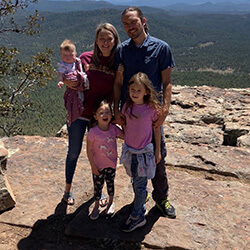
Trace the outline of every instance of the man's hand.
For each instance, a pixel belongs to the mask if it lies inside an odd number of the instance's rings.
[[[161,160],[162,156],[161,158],[161,154],[160,150],[156,150],[155,153],[155,160],[157,165]]]
[[[153,127],[156,128],[161,127],[159,126],[163,125],[164,122],[169,112],[170,111],[166,110],[160,114],[158,118],[154,123],[153,121]]]

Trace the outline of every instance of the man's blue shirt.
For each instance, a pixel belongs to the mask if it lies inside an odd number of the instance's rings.
[[[130,79],[135,73],[142,72],[148,75],[149,79],[151,80],[154,87],[157,92],[162,92],[162,81],[161,72],[166,69],[175,66],[174,59],[169,46],[166,42],[151,36],[148,34],[142,45],[137,46],[131,38],[123,42],[117,47],[115,59],[115,63],[116,71],[120,63],[124,66],[123,80],[123,84],[121,94],[121,99],[123,104],[126,100],[127,92],[127,85]]]

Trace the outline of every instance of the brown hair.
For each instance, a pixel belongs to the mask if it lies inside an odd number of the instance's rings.
[[[144,18],[143,12],[139,8],[134,6],[131,6],[127,8],[122,12],[121,16],[122,16],[127,13],[130,12],[136,11],[137,13],[137,17],[139,17],[141,21],[142,22],[143,22],[143,18]],[[148,32],[149,28],[146,22],[144,25],[144,29],[146,33]]]
[[[71,40],[66,39],[61,43],[60,47],[60,51],[64,50],[65,51],[76,52],[76,48],[74,44]]]
[[[142,84],[145,88],[147,93],[144,97],[144,103],[149,105],[150,107],[155,108],[157,109],[158,113],[160,113],[162,109],[162,107],[157,95],[157,94],[152,84],[152,83],[146,74],[141,72],[137,72],[139,73],[134,74],[129,81],[128,86],[128,92],[131,85],[135,83],[140,85]],[[130,112],[129,117],[133,116],[137,118],[132,112],[133,110],[133,102],[129,94],[126,102],[125,113],[130,107]]]
[[[114,45],[111,51],[109,63],[108,61],[108,68],[111,69],[113,68],[114,61],[115,51],[119,43],[120,42],[118,33],[116,29],[112,24],[108,23],[101,23],[103,24],[99,24],[96,30],[95,37],[95,38],[92,63],[98,68],[100,65],[100,55],[102,54],[96,42],[98,36],[101,30],[106,30],[111,32],[114,38]]]

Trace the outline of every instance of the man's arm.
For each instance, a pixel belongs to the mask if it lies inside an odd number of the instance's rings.
[[[171,67],[167,69],[166,69],[161,72],[163,88],[163,106],[162,113],[158,120],[155,122],[154,126],[157,127],[161,126],[164,122],[169,112],[170,105],[171,101],[172,90],[171,75],[172,69]]]
[[[155,146],[155,156],[156,164],[158,164],[160,162],[161,158],[161,152],[160,148],[161,142],[161,134],[160,127],[156,127],[158,128],[154,128],[154,132]]]

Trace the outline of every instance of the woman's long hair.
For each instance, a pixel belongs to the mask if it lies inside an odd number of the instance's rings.
[[[101,23],[103,24],[99,24],[96,30],[95,37],[94,45],[93,56],[92,62],[96,68],[99,68],[101,63],[100,56],[102,53],[98,46],[96,42],[99,34],[101,30],[106,30],[111,32],[114,38],[114,45],[111,51],[110,58],[110,59],[107,66],[109,69],[113,69],[114,65],[114,61],[115,51],[119,43],[120,42],[118,33],[116,29],[112,24],[108,23]]]
[[[133,113],[133,105],[134,103],[131,98],[129,94],[129,89],[131,85],[135,83],[140,85],[142,84],[145,88],[147,93],[144,97],[144,102],[146,105],[147,103],[149,107],[157,109],[158,114],[161,113],[162,109],[162,106],[158,98],[158,96],[152,84],[152,83],[146,74],[141,72],[139,72],[134,75],[133,75],[129,81],[128,86],[128,95],[126,103],[125,112],[129,109],[130,109],[130,115],[129,113],[130,118],[132,116],[136,118],[137,118]]]

